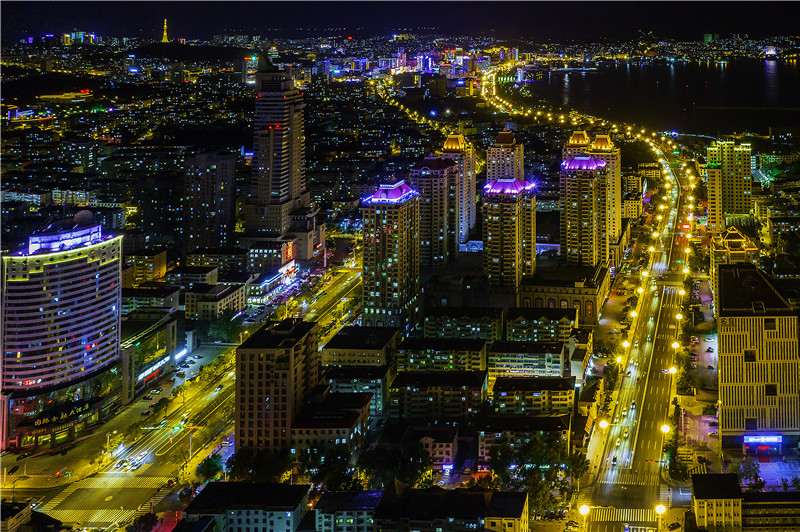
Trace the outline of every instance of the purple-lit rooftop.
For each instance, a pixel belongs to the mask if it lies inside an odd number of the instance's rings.
[[[562,162],[561,166],[563,170],[585,170],[594,171],[598,169],[607,167],[605,161],[587,156],[578,156],[576,157],[567,159]]]
[[[364,204],[395,204],[402,203],[419,194],[406,184],[404,180],[401,180],[391,184],[381,184],[376,192],[372,195],[364,199]]]
[[[484,194],[518,194],[524,191],[533,189],[537,186],[533,183],[528,181],[522,181],[511,178],[505,178],[489,181],[484,187]]]

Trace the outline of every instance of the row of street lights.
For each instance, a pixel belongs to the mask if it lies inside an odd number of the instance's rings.
[[[587,525],[587,518],[592,508],[586,505],[582,505],[579,509],[579,513],[583,516],[584,526],[584,530],[588,530]],[[666,506],[659,504],[654,509],[658,517],[658,526],[657,530],[661,530],[661,520],[663,515],[666,511]]]

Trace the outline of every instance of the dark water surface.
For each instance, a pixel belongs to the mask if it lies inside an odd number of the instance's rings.
[[[641,65],[624,62],[601,67],[595,72],[561,72],[545,74],[543,80],[528,83],[528,89],[556,105],[575,109],[608,119],[633,122],[651,128],[709,135],[748,131],[767,135],[769,127],[800,127],[800,64],[797,60],[781,61],[740,59],[729,61],[725,64],[688,62],[660,63]]]

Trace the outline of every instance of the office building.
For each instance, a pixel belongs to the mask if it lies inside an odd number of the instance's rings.
[[[714,301],[714,310],[718,309],[718,266],[726,264],[732,264],[749,263],[758,266],[760,259],[760,252],[758,247],[754,242],[735,227],[729,227],[720,234],[712,236],[710,244],[710,284]]]
[[[453,160],[456,164],[460,186],[460,196],[458,202],[458,214],[459,218],[458,231],[458,243],[464,243],[468,241],[470,232],[475,228],[477,221],[476,194],[477,194],[476,162],[475,148],[467,143],[463,135],[449,135],[444,144],[442,153],[435,155],[439,158]]]
[[[719,265],[718,272],[718,292],[719,306],[717,310],[719,371],[719,433],[724,447],[740,447],[744,453],[768,453],[783,454],[783,448],[795,448],[800,440],[800,355],[798,351],[798,314],[763,271],[750,264]]]
[[[82,211],[73,219],[54,222],[28,238],[28,247],[22,251],[2,257],[2,417],[2,447],[28,447],[48,443],[52,446],[70,440],[106,415],[119,392],[119,378],[108,372],[119,363],[121,307],[121,238],[102,234],[101,226],[92,222],[91,212]]]
[[[560,180],[560,189],[563,205],[561,216],[561,241],[562,253],[568,263],[592,267],[600,263],[607,263],[609,256],[609,243],[606,225],[606,163],[602,160],[586,156],[578,156],[564,160],[561,165]]]
[[[184,161],[184,169],[183,194],[181,200],[183,227],[182,244],[184,251],[192,251],[199,248],[227,246],[234,229],[234,178],[237,156],[233,153],[221,150],[194,154],[186,157]]]
[[[319,381],[318,325],[314,322],[305,322],[299,319],[288,318],[280,322],[268,322],[240,345],[236,351],[235,438],[236,448],[249,447],[271,451],[278,451],[291,448],[293,421]]]
[[[486,177],[487,181],[491,181],[505,179],[524,180],[524,148],[522,144],[516,140],[512,132],[507,130],[500,132],[494,144],[488,148],[487,154]]]
[[[459,200],[462,196],[458,170],[454,161],[447,159],[426,158],[412,166],[409,176],[409,181],[412,188],[419,192],[420,214],[419,232],[420,236],[420,262],[423,267],[434,268],[444,267],[450,259],[458,255],[460,232]]]
[[[211,516],[214,520],[213,531],[224,532],[238,532],[249,527],[252,532],[293,532],[299,529],[302,521],[308,510],[310,485],[297,484],[230,482],[209,482],[197,495],[184,510],[184,520],[195,522]]]
[[[488,181],[483,190],[483,261],[489,284],[490,290],[505,291],[515,295],[523,276],[530,276],[534,274],[536,261],[536,208],[535,187],[533,183],[519,179],[504,178]]]
[[[752,173],[751,150],[750,144],[743,144],[737,145],[732,141],[717,141],[707,148],[708,194],[708,232],[712,234],[719,234],[727,227],[729,219],[749,218],[752,207]]]
[[[362,205],[364,238],[363,275],[363,295],[362,304],[365,310],[362,319],[362,324],[368,326],[410,328],[416,324],[419,316],[420,300],[420,194],[401,181],[391,184],[382,184],[375,193],[364,200]]]

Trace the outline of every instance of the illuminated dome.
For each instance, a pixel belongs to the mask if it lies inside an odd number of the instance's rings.
[[[609,135],[597,135],[592,145],[592,149],[599,149],[603,150],[608,149],[613,149],[614,147]]]
[[[487,183],[484,188],[484,194],[517,194],[530,189],[535,188],[535,184],[527,181],[523,181],[512,178],[501,178],[503,179],[492,180]]]
[[[563,161],[561,165],[563,170],[584,170],[595,171],[598,169],[606,167],[606,163],[601,160],[586,156],[577,156],[579,157],[570,158]]]
[[[381,184],[375,193],[365,199],[365,203],[400,203],[418,194],[418,193],[406,184],[404,180],[390,184]]]
[[[448,135],[448,136],[444,144],[443,151],[448,152],[458,152],[463,151],[466,147],[466,143],[463,135]]]
[[[589,145],[589,138],[588,134],[584,131],[575,131],[570,138],[568,142],[569,145]]]

